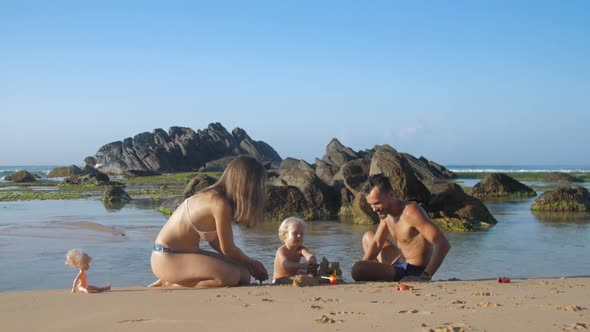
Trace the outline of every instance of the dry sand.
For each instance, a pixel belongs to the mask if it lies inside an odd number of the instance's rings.
[[[590,330],[590,278],[574,278],[516,280],[502,285],[493,280],[479,281],[439,281],[427,283],[409,283],[415,290],[395,291],[396,283],[343,284],[301,288],[289,286],[259,286],[213,289],[177,289],[115,288],[109,292],[97,294],[72,294],[66,290],[12,292],[0,293],[0,317],[2,331],[140,331],[330,331],[422,331],[559,331]]]

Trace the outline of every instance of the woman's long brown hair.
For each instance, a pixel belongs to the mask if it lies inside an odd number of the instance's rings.
[[[227,167],[218,181],[209,187],[204,189],[201,193],[210,192],[214,192],[228,201],[232,206],[234,219],[239,225],[247,227],[252,227],[256,225],[257,221],[263,217],[265,200],[264,185],[266,172],[262,164],[253,157],[245,155],[242,155],[235,158]]]

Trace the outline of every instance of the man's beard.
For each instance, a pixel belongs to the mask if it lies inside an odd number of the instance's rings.
[[[380,219],[386,219],[389,213],[389,210],[387,209],[382,209],[381,211],[377,213]]]

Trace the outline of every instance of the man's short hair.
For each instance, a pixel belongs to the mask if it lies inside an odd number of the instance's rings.
[[[362,191],[367,196],[376,186],[381,192],[387,193],[393,191],[391,184],[388,177],[382,174],[376,174],[369,176],[367,183],[363,186]]]

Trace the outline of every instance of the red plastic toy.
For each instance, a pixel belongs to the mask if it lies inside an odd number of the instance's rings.
[[[339,284],[338,283],[338,276],[335,274],[333,274],[328,277],[326,276],[321,276],[321,278],[326,279],[328,279],[330,284],[333,285]]]
[[[510,283],[511,279],[510,281],[510,278],[506,277],[499,277],[497,280],[498,283]]]
[[[411,286],[405,284],[401,284],[397,286],[394,288],[398,291],[400,291],[413,290],[414,288],[415,287]]]

